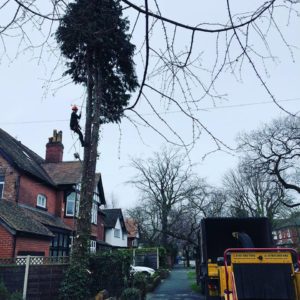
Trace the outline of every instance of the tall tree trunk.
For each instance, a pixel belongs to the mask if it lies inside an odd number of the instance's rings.
[[[166,248],[168,245],[167,239],[168,235],[167,233],[168,221],[168,214],[167,209],[163,203],[162,208],[162,218],[161,222],[162,226],[162,233],[161,242],[162,246]]]
[[[87,97],[85,135],[85,141],[86,145],[84,149],[84,155],[81,186],[79,215],[77,225],[77,234],[74,246],[73,254],[77,260],[84,261],[89,253],[89,248],[91,229],[91,214],[93,197],[95,185],[95,176],[97,157],[97,151],[99,139],[100,119],[100,105],[102,97],[102,75],[99,65],[94,71],[92,67],[92,62],[95,58],[93,53],[89,51],[87,59],[88,68]]]

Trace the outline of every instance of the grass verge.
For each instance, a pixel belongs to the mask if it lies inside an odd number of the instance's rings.
[[[187,273],[188,277],[188,278],[190,282],[190,286],[193,291],[197,293],[201,293],[201,291],[200,286],[197,285],[196,280],[196,272],[194,271],[190,271]]]

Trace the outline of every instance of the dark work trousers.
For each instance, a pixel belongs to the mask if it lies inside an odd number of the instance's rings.
[[[83,135],[79,127],[74,127],[72,128],[71,128],[74,132],[78,134],[80,142],[81,142],[81,146],[84,147],[85,145],[85,144],[84,140]]]

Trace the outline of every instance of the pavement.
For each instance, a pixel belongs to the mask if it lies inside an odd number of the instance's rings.
[[[190,269],[184,268],[183,265],[176,265],[172,270],[168,278],[162,281],[158,287],[156,288],[154,292],[147,294],[146,300],[163,300],[161,299],[168,300],[205,300],[205,297],[197,293],[193,292],[190,286],[192,281],[189,281],[187,273],[191,270]]]

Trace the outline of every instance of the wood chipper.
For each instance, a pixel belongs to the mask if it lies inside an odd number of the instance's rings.
[[[271,232],[271,227],[267,218],[206,218],[201,221],[200,239],[201,237],[200,280],[203,294],[209,299],[242,300],[300,300],[300,272],[298,271],[297,254],[294,249],[282,248],[274,248]]]

